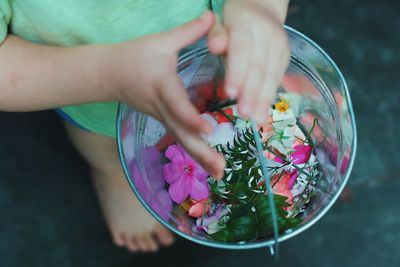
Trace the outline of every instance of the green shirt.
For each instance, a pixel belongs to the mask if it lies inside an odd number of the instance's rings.
[[[36,43],[60,46],[75,46],[83,44],[104,43],[116,43],[146,35],[169,30],[175,27],[192,20],[201,15],[208,7],[208,0],[68,0],[0,0],[0,43],[4,40],[8,31],[24,39]],[[105,135],[115,137],[116,133],[116,119],[117,103],[113,102],[97,103],[63,107],[62,110],[78,123],[88,130]]]

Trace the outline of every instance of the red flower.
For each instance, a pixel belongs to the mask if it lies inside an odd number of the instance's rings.
[[[192,217],[198,218],[203,216],[209,212],[210,206],[211,205],[207,204],[207,199],[205,199],[198,201],[191,199],[192,204],[189,209],[188,211],[188,215]]]
[[[218,124],[220,124],[226,122],[231,122],[225,115],[220,112],[216,111],[215,113],[214,111],[214,117],[216,120]],[[222,111],[226,114],[231,120],[233,120],[233,112],[232,108],[228,108]]]
[[[292,204],[293,195],[289,187],[289,183],[291,183],[292,178],[290,173],[286,172],[282,173],[284,174],[278,174],[274,175],[271,179],[271,184],[274,194],[284,196],[288,198],[287,203]],[[279,181],[276,180],[279,179]]]

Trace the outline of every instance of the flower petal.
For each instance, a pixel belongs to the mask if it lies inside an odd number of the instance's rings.
[[[170,145],[167,149],[165,153],[165,156],[173,162],[178,163],[184,163],[184,152],[182,148],[179,144]]]
[[[195,203],[189,208],[188,213],[189,216],[198,218],[201,217],[207,213],[210,207],[210,205],[206,204],[207,200],[208,199],[206,199],[199,201],[195,201]]]
[[[281,139],[282,143],[286,148],[290,148],[293,146],[295,139],[294,135],[295,133],[295,127],[293,126],[288,126],[284,128],[283,134],[283,138]]]
[[[312,146],[308,145],[298,145],[293,148],[294,150],[294,151],[290,156],[291,159],[294,164],[302,164],[307,163],[310,158],[312,150]]]
[[[192,167],[193,165],[192,176],[201,181],[206,180],[206,179],[209,175],[207,171],[198,163],[194,161],[193,160]]]
[[[156,197],[154,199],[154,195],[153,197],[150,201],[150,205],[158,215],[160,215],[163,219],[168,220],[169,216],[170,211],[171,213],[172,207],[172,202],[170,197],[167,191],[163,189],[161,189],[156,193]]]
[[[169,190],[169,196],[170,194],[172,200],[177,203],[180,204],[186,199],[189,194],[191,190],[191,183],[190,178],[185,175],[182,175],[182,177],[174,182],[174,183],[170,185]]]
[[[292,189],[295,182],[298,176],[298,171],[299,170],[295,169],[290,173],[290,178],[287,184],[288,189],[290,190]]]
[[[165,180],[170,184],[174,183],[177,180],[184,174],[184,165],[179,164],[171,162],[163,166],[163,175]]]
[[[276,162],[283,164],[286,162],[284,161],[279,157],[275,156],[273,160]]]
[[[222,123],[218,125],[215,127],[213,132],[209,137],[208,141],[210,146],[215,146],[219,144],[221,144],[226,145],[229,141],[229,143],[233,142],[233,140],[235,136],[235,131],[233,126],[230,122],[228,123]]]
[[[290,109],[285,112],[281,112],[275,109],[274,109],[272,114],[273,122],[273,128],[276,130],[282,130],[287,126],[295,125],[296,123],[296,118],[292,110]]]
[[[195,200],[199,200],[203,199],[208,198],[209,194],[208,182],[205,180],[201,181],[195,178],[193,178],[191,182],[191,190],[190,194],[191,198]]]
[[[288,188],[288,183],[290,179],[291,178],[289,173],[285,172],[284,172],[282,176],[279,174],[272,178],[271,183],[271,185],[275,185],[273,186],[273,190],[274,194],[276,194],[288,197],[288,198],[287,202],[291,204],[293,196],[291,191]],[[276,182],[276,178],[277,180],[279,177],[279,181]]]

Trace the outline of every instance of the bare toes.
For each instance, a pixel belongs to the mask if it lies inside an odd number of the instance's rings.
[[[144,237],[143,239],[143,236],[139,236],[138,238],[137,236],[137,243],[140,251],[143,252],[147,252],[148,250],[148,246],[146,241]]]
[[[174,239],[173,235],[170,231],[163,227],[160,227],[155,230],[155,235],[158,241],[164,246],[169,246],[173,243]]]
[[[123,236],[124,235],[117,233],[119,234],[112,234],[112,238],[115,245],[119,247],[123,247],[124,246],[126,241],[125,240]]]
[[[127,243],[127,248],[132,252],[137,252],[139,250],[139,246],[136,238],[130,238]]]
[[[149,251],[154,252],[158,250],[158,245],[156,240],[155,240],[151,234],[147,234],[143,236],[144,241],[145,240],[148,250]]]

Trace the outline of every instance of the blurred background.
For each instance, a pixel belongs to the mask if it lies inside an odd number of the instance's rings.
[[[400,2],[396,0],[322,0],[316,1],[292,0],[290,6],[287,24],[304,33],[321,46],[334,59],[346,78],[351,94],[356,115],[359,141],[356,162],[347,187],[341,198],[327,214],[313,227],[300,235],[281,244],[281,254],[278,261],[273,261],[266,249],[243,251],[232,251],[206,248],[181,239],[170,249],[163,249],[155,254],[132,254],[113,245],[101,214],[89,179],[86,164],[78,155],[65,135],[61,121],[53,111],[33,113],[0,113],[0,224],[0,267],[15,266],[78,266],[193,266],[305,266],[343,266],[400,266],[400,250],[398,244],[400,240],[400,142],[397,138],[400,131],[400,83],[395,81],[400,69],[400,19]]]

